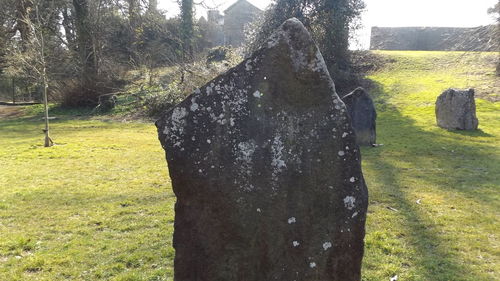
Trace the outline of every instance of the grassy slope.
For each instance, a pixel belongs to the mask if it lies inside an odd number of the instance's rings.
[[[500,104],[477,99],[480,132],[447,132],[435,126],[433,107],[436,97],[444,88],[474,86],[491,93],[492,77],[492,54],[464,57],[462,53],[384,52],[393,62],[370,77],[379,87],[374,93],[379,113],[378,124],[378,142],[385,146],[363,149],[364,172],[371,192],[363,274],[365,280],[386,280],[397,274],[401,280],[494,280],[500,272],[498,233],[499,187]],[[158,143],[154,127],[150,124],[105,122],[96,120],[61,119],[54,123],[52,135],[59,145],[48,149],[42,147],[41,123],[39,119],[0,120],[0,280],[171,280],[174,253],[171,245],[174,199],[168,179],[163,153]],[[474,63],[474,69],[466,65],[466,61]],[[436,61],[445,67],[432,67]]]
[[[434,103],[438,95],[447,87],[477,87],[479,96],[486,92],[490,100],[499,94],[500,89],[490,86],[499,82],[493,76],[496,54],[472,54],[437,52],[380,52],[393,62],[369,77],[378,87],[372,93],[375,98],[378,110],[377,130],[379,143],[384,143],[383,147],[363,149],[363,166],[370,192],[370,198],[364,266],[364,280],[387,280],[391,276],[398,275],[401,280],[498,280],[500,272],[499,247],[498,235],[500,231],[499,223],[500,151],[500,104],[476,99],[480,130],[473,132],[446,131],[435,126]]]

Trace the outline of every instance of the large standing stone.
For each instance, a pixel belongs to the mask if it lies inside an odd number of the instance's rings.
[[[463,90],[450,88],[444,91],[437,99],[435,107],[436,118],[438,126],[446,129],[457,130],[476,130],[478,126],[478,120],[476,116],[476,112],[474,96],[474,89],[467,89]]]
[[[176,195],[174,245],[176,252],[174,268],[176,281],[236,281],[299,280],[338,281],[360,280],[360,271],[363,249],[364,228],[367,205],[367,191],[361,170],[359,153],[344,103],[338,97],[322,57],[305,28],[297,19],[289,19],[281,26],[260,50],[234,68],[199,89],[157,121],[160,142],[165,150],[174,191]]]
[[[353,91],[342,98],[342,99],[346,106],[350,116],[353,128],[355,132],[358,145],[365,145],[370,146],[376,143],[376,120],[377,114],[372,100],[368,93],[363,88],[359,87]]]

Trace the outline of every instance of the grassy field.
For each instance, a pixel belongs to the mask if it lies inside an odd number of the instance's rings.
[[[370,197],[364,265],[364,280],[388,280],[390,276],[398,275],[400,280],[500,280],[499,222],[500,200],[500,103],[485,100],[497,100],[500,93],[499,78],[494,78],[494,64],[498,55],[493,53],[400,52],[379,52],[391,63],[368,77],[378,86],[372,93],[375,98],[378,114],[377,126],[378,141],[383,147],[362,149],[364,174],[370,191]],[[479,130],[474,132],[446,131],[435,126],[434,103],[438,95],[448,87],[475,87],[481,99],[476,99]]]
[[[164,156],[152,124],[106,122],[86,120],[59,120],[53,123],[52,136],[57,145],[48,149],[41,146],[41,122],[37,119],[28,119],[0,121],[0,237],[0,280],[166,280],[172,273],[174,251],[171,245],[173,226],[173,206],[175,199],[170,187]]]
[[[363,149],[363,168],[370,192],[363,280],[387,280],[396,275],[402,280],[500,280],[499,222],[500,154],[500,109],[498,80],[493,76],[495,53],[472,54],[437,52],[380,52],[388,64],[369,76],[376,88],[372,91],[378,110],[378,142],[384,146]],[[107,121],[103,115],[96,119],[62,115],[53,123],[52,137],[58,145],[43,149],[42,120],[28,114],[22,117],[0,118],[0,280],[172,280],[174,251],[171,244],[174,199],[163,154],[153,124]],[[443,89],[450,87],[474,87],[478,89],[477,110],[480,131],[472,132],[456,132],[443,130],[435,127],[434,102]]]

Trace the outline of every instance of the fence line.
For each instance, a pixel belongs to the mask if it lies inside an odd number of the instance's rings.
[[[24,103],[41,102],[41,89],[39,85],[33,84],[26,79],[19,77],[12,77],[0,76],[0,102],[6,103],[5,102],[14,104],[19,103]]]

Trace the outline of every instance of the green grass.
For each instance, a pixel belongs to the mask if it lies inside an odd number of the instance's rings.
[[[387,280],[397,274],[400,280],[500,280],[499,222],[500,152],[500,104],[491,101],[498,99],[498,79],[493,76],[495,53],[401,52],[380,52],[390,63],[369,77],[378,88],[372,90],[378,110],[378,142],[385,145],[375,148],[363,148],[363,167],[370,194],[363,276],[363,280]],[[106,121],[104,115],[89,119],[87,110],[68,111],[54,106],[52,112],[59,117],[52,124],[52,137],[58,145],[43,149],[42,120],[31,116],[40,113],[40,109],[31,107],[26,117],[0,121],[0,280],[172,280],[174,251],[171,244],[175,201],[168,177],[163,152],[159,144],[154,126],[146,123],[124,123]],[[445,88],[473,86],[478,89],[477,110],[480,131],[460,132],[442,130],[435,126],[434,101]]]
[[[363,280],[386,280],[397,274],[401,280],[500,280],[499,222],[500,156],[500,103],[476,98],[479,130],[474,132],[447,131],[436,127],[433,102],[444,89],[451,87],[473,87],[477,89],[477,96],[491,100],[498,96],[500,89],[489,86],[499,81],[493,76],[497,53],[421,52],[378,52],[391,62],[382,69],[368,77],[378,86],[372,91],[378,111],[377,130],[378,142],[385,145],[377,148],[362,149],[364,173],[370,193],[370,203],[368,216]]]
[[[171,190],[163,153],[156,136],[156,132],[151,124],[109,122],[85,120],[60,120],[52,123],[52,135],[57,145],[50,148],[42,147],[41,120],[24,118],[20,120],[0,121],[0,168],[0,280],[167,280],[171,277],[174,252],[171,243],[173,227],[173,206],[175,199]]]

